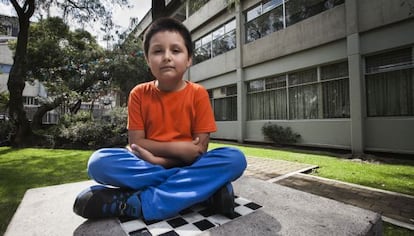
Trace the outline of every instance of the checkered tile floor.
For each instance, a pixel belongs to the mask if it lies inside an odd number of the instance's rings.
[[[200,205],[196,205],[183,211],[177,216],[169,219],[158,221],[151,221],[151,222],[140,220],[124,220],[120,219],[121,225],[126,233],[131,236],[185,236],[198,235],[204,231],[221,225],[231,221],[241,216],[249,214],[262,207],[262,206],[244,198],[236,196],[235,199],[235,216],[231,218],[218,214],[212,213],[206,206]]]

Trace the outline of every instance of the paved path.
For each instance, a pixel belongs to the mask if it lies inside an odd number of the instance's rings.
[[[257,178],[321,196],[376,212],[381,214],[384,221],[410,229],[414,231],[414,196],[407,195],[356,185],[300,173],[318,167],[305,164],[265,158],[248,157],[248,167],[244,174],[247,176],[252,176]]]

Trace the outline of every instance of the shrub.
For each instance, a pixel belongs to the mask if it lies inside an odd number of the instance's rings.
[[[127,143],[127,131],[126,127],[127,117],[125,108],[117,108],[110,112],[101,119],[93,119],[88,112],[83,111],[71,116],[67,115],[61,118],[59,125],[54,131],[55,143],[55,147],[68,148],[95,149],[105,147],[114,147],[125,146]]]
[[[262,131],[263,135],[271,140],[276,144],[290,144],[298,142],[301,136],[298,134],[292,131],[290,127],[283,127],[275,124],[267,123],[269,124],[265,124],[262,128]]]
[[[4,145],[9,143],[10,137],[10,135],[13,131],[14,126],[10,120],[0,120],[0,146]]]

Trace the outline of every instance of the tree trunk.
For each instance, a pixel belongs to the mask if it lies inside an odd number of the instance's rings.
[[[43,117],[47,112],[52,110],[61,105],[64,100],[63,96],[56,98],[53,102],[41,105],[36,112],[33,117],[32,124],[32,128],[33,130],[37,130],[41,128],[42,123],[42,119]]]
[[[31,128],[30,123],[26,116],[26,113],[23,106],[23,98],[22,93],[25,86],[25,81],[27,66],[27,52],[28,34],[30,22],[30,18],[33,14],[34,8],[34,0],[30,0],[26,1],[25,8],[21,8],[15,0],[11,0],[12,3],[18,15],[20,29],[18,34],[16,50],[13,65],[12,65],[7,84],[10,96],[9,105],[9,113],[11,118],[15,121],[16,129],[10,140],[13,146],[25,146],[31,144],[31,139],[33,134]]]

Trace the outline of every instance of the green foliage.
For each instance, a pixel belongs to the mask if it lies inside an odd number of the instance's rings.
[[[66,115],[61,118],[59,126],[54,129],[55,146],[61,148],[95,149],[105,147],[121,147],[127,145],[127,131],[126,127],[127,119],[127,115],[126,108],[117,108],[110,112],[101,119],[96,120],[92,118],[89,112],[81,111],[74,115]]]
[[[14,128],[14,127],[13,123],[9,120],[0,120],[0,146],[2,143],[6,143],[8,142],[10,138],[10,134],[11,134]]]
[[[110,59],[110,60],[107,66],[108,70],[108,76],[111,80],[113,86],[119,88],[121,104],[126,106],[127,102],[127,98],[129,93],[137,84],[152,80],[152,77],[150,73],[146,62],[142,52],[142,43],[140,39],[134,38],[127,38],[125,42],[121,45],[116,45],[113,51],[107,55]]]
[[[298,134],[293,132],[290,127],[283,127],[275,124],[267,123],[269,124],[265,124],[262,128],[262,133],[276,144],[289,144],[298,142],[301,136]]]
[[[3,93],[0,93],[0,112],[2,112],[6,111],[9,101],[9,93],[5,92],[1,92]]]

